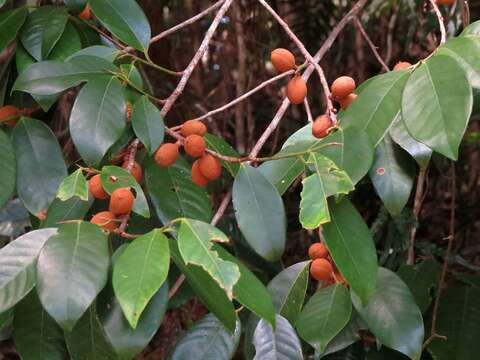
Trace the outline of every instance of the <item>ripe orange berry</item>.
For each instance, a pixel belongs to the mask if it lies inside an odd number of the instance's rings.
[[[129,188],[118,188],[112,192],[109,205],[109,209],[113,214],[117,215],[121,215],[126,214],[130,212],[133,206],[135,199],[134,195],[132,193]]]
[[[287,87],[287,96],[289,100],[292,104],[301,104],[304,100],[307,95],[307,86],[305,81],[299,76],[295,76],[288,82]]]
[[[199,163],[200,159],[194,161],[192,165],[191,173],[192,181],[197,185],[201,187],[203,187],[207,185],[209,181],[209,179],[204,176],[201,172],[199,167]]]
[[[354,91],[356,87],[356,84],[353,78],[346,76],[342,76],[338,78],[332,83],[331,89],[332,95],[334,99],[338,100],[342,99],[346,97]]]
[[[322,258],[325,259],[327,258],[329,253],[327,248],[326,247],[323,243],[318,242],[311,245],[308,251],[309,257],[313,260]]]
[[[436,3],[440,5],[443,5],[450,6],[454,4],[456,0],[436,0]]]
[[[98,213],[93,216],[90,222],[97,225],[102,227],[103,229],[111,231],[115,230],[118,226],[115,215],[112,212],[108,211],[103,211]]]
[[[220,160],[210,154],[206,154],[199,159],[199,169],[202,175],[206,178],[210,180],[215,180],[221,176],[221,169],[222,171]]]
[[[90,20],[92,18],[92,14],[90,6],[87,4],[83,10],[79,15],[79,18],[85,20]]]
[[[289,50],[282,48],[277,48],[271,52],[271,61],[276,70],[281,73],[291,70],[295,68],[295,58],[293,54]]]
[[[186,139],[184,144],[184,148],[186,153],[193,157],[199,157],[203,155],[205,153],[206,143],[203,137],[195,134],[191,135],[189,135]]]
[[[143,177],[143,171],[141,166],[138,162],[134,161],[132,168],[130,172],[133,177],[135,178],[138,183],[140,183]],[[126,168],[125,169],[128,167],[128,160],[122,164],[122,168]]]
[[[328,135],[329,131],[333,126],[333,122],[329,116],[325,114],[318,117],[317,117],[313,123],[312,128],[312,132],[313,136],[320,139],[325,137]]]
[[[354,93],[352,93],[343,98],[344,99],[339,99],[338,101],[340,105],[343,110],[346,110],[357,97],[358,96]]]
[[[183,137],[187,137],[190,135],[196,134],[194,135],[204,136],[207,131],[207,128],[204,123],[198,120],[187,120],[182,126],[180,132]]]
[[[339,283],[343,285],[347,285],[348,284],[346,280],[342,274],[337,270],[334,270],[334,275],[337,281],[337,283]]]
[[[315,279],[320,281],[321,280],[325,281],[330,279],[332,275],[333,269],[332,265],[331,264],[328,260],[321,258],[319,259],[315,259],[312,263],[310,269],[311,276]]]
[[[158,165],[159,165],[163,167],[167,167],[173,164],[177,160],[179,153],[178,146],[177,144],[169,143],[164,143],[166,144],[162,144],[156,152],[154,156],[154,158]]]
[[[106,193],[102,185],[101,176],[100,174],[95,174],[89,181],[89,190],[93,197],[97,199],[107,199],[109,196],[107,192]]]
[[[393,71],[397,71],[401,70],[406,69],[412,66],[412,64],[408,62],[398,62],[394,67]]]
[[[12,105],[7,105],[0,108],[0,122],[5,122],[6,125],[11,126],[15,126],[19,116],[21,115],[21,110],[16,107]]]

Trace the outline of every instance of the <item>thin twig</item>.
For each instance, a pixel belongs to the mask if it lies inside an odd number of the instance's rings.
[[[413,211],[414,221],[410,234],[410,246],[409,244],[407,263],[409,265],[414,265],[415,261],[415,243],[418,226],[419,215],[421,211],[423,203],[424,197],[424,187],[427,174],[427,167],[421,167],[417,180]]]
[[[435,0],[429,0],[430,3],[433,9],[438,20],[439,25],[441,34],[441,39],[440,44],[444,44],[446,41],[446,30],[443,17],[441,12]]]
[[[188,81],[196,66],[199,62],[208,48],[210,41],[219,25],[221,20],[225,14],[228,10],[233,0],[226,0],[221,7],[217,13],[208,30],[199,48],[195,54],[191,61],[187,67],[184,71],[182,76],[176,88],[169,97],[161,110],[162,117],[165,117],[172,107],[178,98],[182,93]]]
[[[307,114],[307,118],[309,123],[311,123],[313,122],[313,118],[310,107],[309,103],[307,98],[304,99],[304,104],[305,110]]]
[[[389,73],[390,70],[388,66],[384,61],[378,52],[377,48],[373,43],[362,24],[358,17],[355,17],[355,23],[361,34],[369,46],[377,60],[385,71]]]

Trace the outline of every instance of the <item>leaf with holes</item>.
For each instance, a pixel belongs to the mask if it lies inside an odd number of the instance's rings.
[[[83,174],[82,169],[79,169],[65,178],[60,185],[57,196],[60,200],[65,201],[71,198],[76,196],[84,201],[88,201],[89,194],[88,191],[88,184]]]
[[[156,106],[151,103],[146,96],[142,96],[135,104],[133,108],[132,121],[133,128],[137,136],[145,146],[149,154],[152,155],[164,140],[164,123],[159,111]]]

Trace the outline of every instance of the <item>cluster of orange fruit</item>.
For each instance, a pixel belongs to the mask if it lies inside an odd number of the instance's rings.
[[[219,159],[212,155],[206,152],[206,143],[204,136],[207,131],[205,124],[198,120],[187,120],[182,126],[180,132],[185,139],[183,143],[183,147],[186,153],[191,156],[198,159],[193,162],[191,174],[193,182],[199,186],[204,187],[211,181],[218,179],[221,175],[222,168]],[[156,152],[154,158],[157,164],[163,167],[167,167],[173,165],[176,161],[179,155],[180,142],[175,143],[163,143]]]
[[[12,105],[7,105],[0,108],[0,123],[4,123],[6,125],[11,126],[15,126],[17,121],[20,116],[22,116],[23,112],[22,110]]]
[[[319,281],[323,281],[326,286],[330,285],[336,282],[344,285],[348,284],[343,276],[332,264],[331,258],[329,252],[327,248],[324,244],[319,242],[311,245],[308,251],[309,256],[312,261],[310,268],[310,273],[313,278]]]

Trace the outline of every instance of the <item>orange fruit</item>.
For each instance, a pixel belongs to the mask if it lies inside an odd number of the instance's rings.
[[[107,192],[104,189],[102,185],[101,176],[100,174],[95,174],[89,181],[89,190],[93,197],[97,199],[107,199],[109,196]]]
[[[111,231],[115,230],[118,226],[115,215],[112,212],[108,211],[103,211],[98,213],[93,216],[90,222],[97,225],[102,227],[103,229]]]
[[[189,155],[193,157],[199,157],[203,155],[205,153],[206,143],[203,137],[199,135],[193,134],[188,136],[187,137],[184,144],[184,146],[185,152]]]
[[[7,105],[0,108],[0,123],[4,121],[6,125],[11,126],[15,126],[19,116],[21,115],[21,110],[16,107],[12,105]]]
[[[346,76],[342,76],[338,78],[332,83],[331,90],[333,99],[339,100],[345,98],[355,90],[356,86],[355,80],[353,78]]]
[[[332,276],[333,268],[331,264],[328,260],[321,258],[313,260],[310,269],[311,276],[315,279],[320,281],[320,280],[324,281],[329,280]]]
[[[86,20],[90,20],[92,18],[92,14],[90,6],[87,4],[81,13],[78,15],[80,19]]]
[[[140,183],[143,177],[143,170],[141,166],[138,162],[134,161],[133,166],[130,172],[133,177],[135,178],[138,183]],[[123,165],[122,163],[122,168],[125,168],[125,170],[128,166],[128,161],[124,161]]]
[[[277,48],[271,52],[271,61],[276,70],[281,73],[291,70],[295,68],[295,58],[293,54],[289,50],[282,48]]]
[[[326,137],[328,134],[333,125],[332,121],[328,115],[324,114],[316,118],[312,125],[312,132],[313,136],[320,139]]]
[[[344,99],[339,99],[338,101],[340,105],[343,110],[346,110],[357,97],[358,96],[354,93],[352,93],[343,98]]]
[[[304,100],[307,95],[307,86],[305,81],[299,76],[295,76],[288,82],[287,87],[286,93],[289,100],[292,104],[301,104]]]
[[[135,199],[134,195],[129,188],[118,188],[112,192],[109,205],[109,211],[116,215],[121,215],[126,214],[130,212],[133,206]]]
[[[397,71],[401,70],[406,69],[412,66],[412,64],[408,62],[399,62],[394,66],[393,70],[396,71]]]
[[[309,257],[313,260],[322,258],[325,259],[327,258],[329,253],[327,247],[322,243],[318,242],[311,245],[308,251]]]
[[[210,154],[206,154],[199,159],[199,169],[201,174],[206,178],[210,180],[214,180],[220,177],[222,168],[221,169],[221,164],[219,159]]]
[[[201,187],[203,187],[207,185],[209,181],[209,179],[204,176],[201,172],[199,167],[199,163],[200,159],[194,161],[192,165],[191,173],[192,181],[197,185]]]
[[[204,136],[207,131],[207,128],[204,123],[198,120],[187,120],[182,126],[180,132],[183,137],[187,137],[190,135],[196,134],[194,135]]]
[[[163,167],[167,167],[173,164],[177,160],[179,153],[178,146],[177,144],[169,143],[164,143],[166,144],[162,144],[156,152],[154,156],[154,158],[158,165],[159,165]]]

